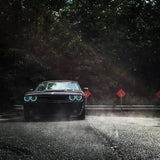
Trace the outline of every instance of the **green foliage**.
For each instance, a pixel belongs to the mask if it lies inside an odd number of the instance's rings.
[[[90,103],[98,103],[102,100],[105,103],[117,103],[117,98],[114,96],[118,89],[123,88],[130,92],[145,96],[147,100],[155,92],[159,89],[160,75],[158,68],[160,68],[160,58],[159,54],[160,50],[160,23],[159,19],[160,9],[160,2],[156,0],[149,1],[143,0],[137,1],[129,0],[70,0],[60,0],[56,1],[52,0],[13,0],[1,2],[0,9],[0,32],[0,71],[1,97],[5,106],[17,102],[22,103],[23,97],[23,93],[30,88],[34,88],[40,81],[51,79],[71,79],[78,80],[82,86],[88,86],[93,95],[89,99]],[[131,101],[129,96],[127,102],[135,102],[137,98]],[[154,91],[148,95],[148,90]]]

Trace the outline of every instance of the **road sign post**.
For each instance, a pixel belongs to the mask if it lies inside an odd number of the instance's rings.
[[[87,104],[87,98],[92,94],[88,91],[86,91],[84,92],[86,100],[86,106]]]
[[[121,105],[120,103],[121,107],[121,113],[122,111],[122,98],[120,96]]]
[[[122,99],[126,94],[121,88],[117,93],[117,94],[120,98],[121,110],[122,112]]]

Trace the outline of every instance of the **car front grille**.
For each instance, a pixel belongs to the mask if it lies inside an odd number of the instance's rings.
[[[49,102],[56,101],[54,102],[58,101],[56,102],[61,101],[68,101],[68,95],[52,95],[48,96],[38,96],[38,101],[47,102]]]

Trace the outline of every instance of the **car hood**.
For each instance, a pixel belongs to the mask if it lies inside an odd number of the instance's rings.
[[[28,95],[26,96],[36,95],[34,96],[43,95],[80,95],[84,96],[84,92],[82,91],[30,91],[32,92],[27,92],[26,91],[25,96]]]

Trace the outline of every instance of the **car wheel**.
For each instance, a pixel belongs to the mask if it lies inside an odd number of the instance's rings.
[[[32,110],[26,109],[24,111],[24,117],[25,121],[29,122],[32,121],[33,121],[33,114]]]
[[[84,108],[79,118],[79,120],[85,120],[85,110]]]

